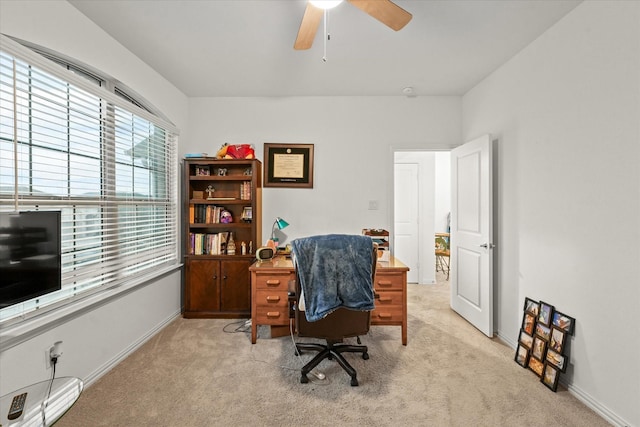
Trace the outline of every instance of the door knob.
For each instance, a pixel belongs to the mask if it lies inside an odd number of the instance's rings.
[[[491,243],[486,243],[479,246],[486,249],[493,249],[495,246],[495,244]]]

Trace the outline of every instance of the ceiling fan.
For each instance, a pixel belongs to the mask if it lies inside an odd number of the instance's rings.
[[[402,29],[412,18],[411,14],[389,0],[346,0],[351,4],[396,31]],[[309,1],[302,19],[296,40],[294,44],[294,49],[299,50],[309,49],[312,45],[320,23],[326,9],[333,7],[342,2],[342,0],[337,1]]]

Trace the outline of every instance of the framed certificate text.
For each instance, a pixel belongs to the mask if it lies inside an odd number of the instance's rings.
[[[264,143],[264,187],[270,187],[313,188],[313,144],[286,144]]]

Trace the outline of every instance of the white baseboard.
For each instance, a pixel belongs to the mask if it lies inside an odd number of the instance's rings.
[[[568,391],[578,399],[601,416],[608,422],[615,426],[624,427],[628,427],[632,425],[621,418],[607,407],[587,393],[578,387],[563,382],[561,377],[560,383],[567,388]]]
[[[608,422],[615,426],[624,427],[629,427],[630,424],[621,418],[600,402],[595,399],[590,395],[574,385],[568,384],[563,381],[561,377],[559,382],[565,387],[567,388],[568,392],[574,396],[588,407],[600,415]],[[518,344],[503,336],[498,331],[495,336],[498,338],[515,351],[517,345]]]
[[[86,386],[87,388],[112,369],[155,335],[167,325],[181,315],[181,311],[179,310],[172,314],[164,320],[156,325],[137,341],[133,343],[104,364],[99,367],[83,380],[85,388]]]

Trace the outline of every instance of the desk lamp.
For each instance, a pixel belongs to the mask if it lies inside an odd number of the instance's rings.
[[[276,217],[276,219],[273,224],[272,229],[270,240],[274,244],[276,251],[278,246],[278,239],[275,235],[276,227],[279,231],[289,226],[289,223],[287,222],[283,219],[279,217]]]

